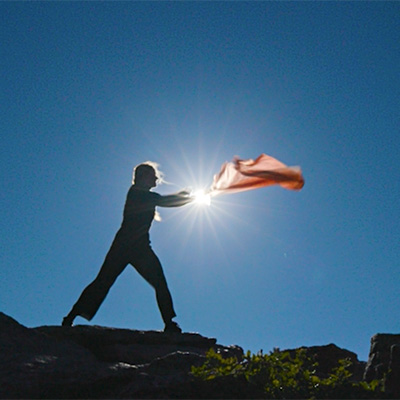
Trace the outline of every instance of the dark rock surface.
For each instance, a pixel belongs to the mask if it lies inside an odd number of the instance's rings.
[[[92,326],[61,327],[57,326],[46,326],[35,328],[26,328],[7,315],[0,313],[0,398],[39,398],[43,399],[64,398],[172,398],[192,396],[193,389],[189,373],[192,365],[202,365],[206,351],[212,348],[227,356],[240,356],[244,353],[238,345],[229,347],[218,345],[216,339],[206,338],[196,333],[170,334],[154,331],[148,332]]]
[[[364,375],[364,379],[369,382],[375,379],[380,379],[385,378],[386,392],[393,398],[400,398],[400,334],[376,334],[371,339],[371,346],[368,360]]]
[[[349,369],[352,374],[352,381],[358,381],[362,380],[366,364],[365,362],[359,361],[356,354],[348,350],[339,347],[334,344],[327,344],[329,345],[319,346],[303,347],[306,351],[307,356],[319,363],[315,373],[321,378],[325,378],[328,377],[333,368],[338,367],[338,360],[344,359],[348,359],[353,363]],[[291,350],[289,351],[293,352],[296,350]]]
[[[206,352],[211,348],[225,356],[234,356],[241,360],[244,352],[239,346],[220,346],[215,339],[204,337],[196,333],[168,334],[157,331],[140,331],[93,326],[77,326],[73,327],[47,326],[26,328],[10,317],[0,312],[0,398],[6,399],[129,398],[133,399],[156,398],[190,399],[223,398],[260,398],[262,394],[256,392],[240,377],[226,376],[205,383],[192,378],[190,371],[192,366],[198,366],[204,363]],[[400,398],[400,335],[388,335],[378,334],[371,339],[371,354],[365,369],[365,363],[358,361],[356,354],[331,344],[324,346],[304,347],[306,353],[318,362],[317,375],[325,378],[340,359],[346,358],[352,361],[354,381],[361,381],[362,375],[369,380],[382,378],[385,373],[388,398]]]
[[[366,381],[370,381],[374,379],[379,379],[383,378],[384,374],[388,372],[388,369],[391,358],[391,347],[394,345],[400,345],[400,335],[396,334],[377,334],[373,336],[372,335],[369,357],[365,371],[364,377]]]
[[[386,392],[394,398],[400,398],[400,344],[395,344],[391,346],[391,353],[386,381]]]
[[[207,351],[212,348],[228,356],[236,355],[241,357],[243,353],[242,349],[236,346],[227,347],[218,345],[215,338],[207,338],[195,333],[173,334],[169,334],[159,331],[141,331],[126,329],[109,328],[98,326],[86,326],[80,325],[72,327],[46,326],[33,328],[34,331],[51,337],[60,341],[66,341],[76,344],[85,348],[95,355],[98,360],[109,362],[122,362],[134,365],[148,363],[155,359],[178,351],[183,352],[193,353],[204,356]]]

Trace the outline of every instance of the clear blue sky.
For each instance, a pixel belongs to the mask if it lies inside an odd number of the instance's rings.
[[[400,100],[400,2],[0,2],[0,46],[1,208],[1,254],[0,309],[26,326],[58,325],[84,288],[96,275],[120,223],[133,166],[148,159],[159,163],[168,182],[156,189],[162,195],[189,186],[208,186],[223,162],[236,155],[252,159],[265,152],[290,165],[301,165],[306,181],[303,191],[293,192],[277,187],[218,197],[209,208],[189,205],[179,209],[160,209],[163,222],[153,224],[151,231],[152,245],[163,263],[182,329],[217,338],[220,344],[237,344],[252,351],[333,343],[353,351],[364,361],[368,356],[370,336],[378,332],[399,333],[399,294]],[[131,267],[125,269],[91,324],[138,329],[163,329],[152,290]]]

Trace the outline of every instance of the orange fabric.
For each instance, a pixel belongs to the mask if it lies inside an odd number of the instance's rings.
[[[243,160],[236,158],[231,162],[227,162],[222,165],[220,172],[216,175],[210,189],[210,194],[215,195],[225,193],[230,193],[244,191],[272,185],[279,185],[286,189],[295,190],[300,190],[304,185],[304,180],[300,167],[289,167],[276,159],[265,154],[261,154],[256,160],[249,159]]]

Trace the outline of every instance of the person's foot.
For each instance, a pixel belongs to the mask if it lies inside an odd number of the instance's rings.
[[[73,324],[73,318],[72,318],[68,316],[67,316],[63,318],[62,325],[64,327],[71,327]]]
[[[169,322],[165,324],[164,332],[169,333],[182,333],[182,330],[176,322],[172,321]]]

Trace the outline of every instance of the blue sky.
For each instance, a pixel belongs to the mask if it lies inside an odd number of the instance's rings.
[[[236,344],[253,351],[334,343],[355,352],[363,361],[368,357],[370,336],[378,332],[399,333],[399,200],[400,3],[390,2],[0,2],[0,84],[1,170],[1,264],[0,309],[26,326],[58,325],[84,288],[95,277],[120,223],[133,166],[149,159],[159,163],[168,183],[156,188],[162,195],[186,187],[207,187],[222,163],[235,157],[254,158],[264,152],[290,165],[301,165],[307,184],[299,193],[276,187],[217,197],[208,208],[192,204],[178,209],[161,209],[162,222],[152,224],[152,245],[163,263],[182,329],[217,338],[220,344]],[[152,290],[131,267],[125,269],[91,324],[138,329],[163,329]]]

